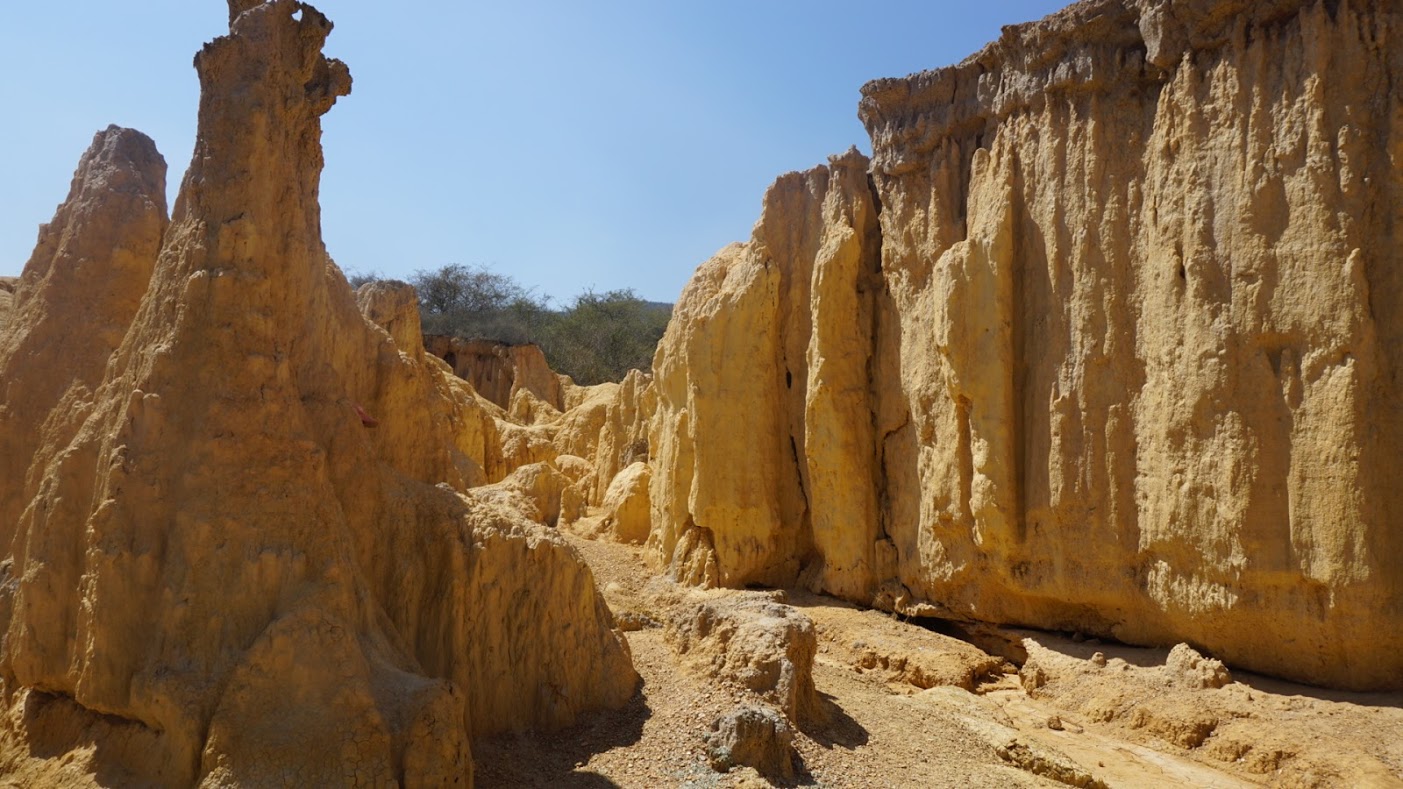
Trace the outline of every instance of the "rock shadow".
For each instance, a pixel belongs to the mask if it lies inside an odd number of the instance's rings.
[[[869,740],[869,733],[862,725],[845,712],[833,696],[819,691],[819,707],[818,714],[799,725],[799,729],[813,741],[826,749],[839,747],[851,750],[866,744]]]
[[[635,744],[641,740],[645,722],[653,715],[641,684],[630,702],[620,709],[600,711],[587,715],[573,727],[559,731],[512,733],[473,738],[474,785],[480,789],[505,789],[519,787],[568,787],[572,789],[618,789],[619,785],[607,778],[583,768],[593,755]]]
[[[1044,648],[1067,657],[1088,661],[1094,654],[1099,652],[1109,659],[1119,659],[1131,665],[1142,668],[1162,667],[1167,659],[1169,648],[1141,647],[1112,640],[1093,637],[1089,638],[1073,633],[1033,630],[1021,628],[1000,628],[1021,640],[1027,638]]]
[[[137,721],[95,712],[80,705],[69,696],[30,690],[24,699],[21,726],[25,734],[29,755],[35,759],[56,760],[78,751],[90,749],[91,755],[84,767],[100,786],[132,786],[141,767],[155,768],[153,763],[163,751],[163,735]]]
[[[1403,691],[1353,691],[1313,686],[1258,674],[1228,664],[1233,681],[1262,692],[1284,697],[1299,697],[1328,702],[1345,703],[1368,707],[1383,707],[1403,709]],[[1143,647],[1093,638],[1077,642],[1074,635],[1009,628],[1009,632],[1030,638],[1046,649],[1067,657],[1084,660],[1099,652],[1109,659],[1120,659],[1133,666],[1150,669],[1164,667],[1170,647]]]
[[[1325,688],[1301,684],[1282,679],[1255,674],[1242,670],[1232,670],[1232,679],[1254,690],[1282,697],[1301,697],[1319,701],[1349,704],[1365,707],[1382,707],[1403,709],[1403,691],[1353,691]]]

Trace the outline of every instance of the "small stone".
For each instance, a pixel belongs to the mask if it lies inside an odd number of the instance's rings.
[[[616,625],[622,632],[636,632],[641,630],[661,627],[661,623],[646,614],[635,611],[624,610],[613,613]]]

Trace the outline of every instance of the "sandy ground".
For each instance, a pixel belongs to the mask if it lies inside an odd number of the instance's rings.
[[[835,600],[791,591],[784,598],[813,619],[820,639],[814,677],[828,721],[800,725],[795,744],[802,764],[792,785],[827,787],[1028,787],[1032,786],[1197,787],[1403,787],[1403,694],[1353,694],[1316,689],[1239,673],[1220,689],[1187,686],[1165,667],[1168,650],[1104,644],[1065,634],[935,626],[967,640]],[[639,548],[567,535],[589,564],[616,615],[637,629],[627,635],[643,685],[629,708],[592,717],[566,732],[489,737],[474,744],[480,787],[717,787],[774,785],[749,768],[718,775],[708,767],[702,740],[712,721],[748,700],[748,691],[694,675],[672,651],[659,628],[680,591],[653,576]]]

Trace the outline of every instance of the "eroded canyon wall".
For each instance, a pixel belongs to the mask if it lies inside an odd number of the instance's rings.
[[[1403,460],[1399,367],[1403,362],[1403,247],[1403,9],[1391,2],[1090,0],[1036,23],[1016,27],[959,66],[865,85],[859,112],[873,139],[870,185],[851,176],[838,191],[815,188],[858,162],[782,178],[768,196],[754,238],[705,264],[684,293],[658,358],[654,539],[679,578],[741,585],[802,580],[852,599],[915,613],[1077,630],[1144,644],[1189,641],[1239,666],[1316,683],[1362,688],[1403,684],[1403,495],[1390,481]],[[855,260],[880,260],[879,274],[861,276],[868,264],[817,266],[846,242]],[[832,204],[871,205],[881,231],[868,234],[855,213],[833,213]],[[800,211],[788,194],[808,182]]]
[[[767,193],[763,213],[749,242],[730,246],[701,266],[683,291],[654,361],[656,404],[648,441],[658,467],[651,484],[658,544],[674,576],[694,582],[732,586],[793,584],[805,558],[818,553],[830,560],[824,573],[830,588],[858,593],[861,581],[870,576],[870,549],[876,533],[868,364],[878,260],[877,217],[868,182],[867,159],[854,150],[815,170],[783,176]]]
[[[459,377],[470,382],[479,394],[504,409],[510,409],[515,393],[526,390],[556,411],[566,410],[564,387],[560,376],[551,370],[540,347],[533,344],[512,345],[491,340],[469,339],[440,335],[431,335],[426,338],[429,352],[446,361]]]
[[[13,309],[14,291],[17,286],[18,278],[6,277],[0,277],[0,330],[4,330],[9,323]]]
[[[0,677],[7,713],[0,728],[0,766],[37,755],[132,785],[471,785],[470,736],[481,732],[569,725],[581,711],[625,703],[637,684],[627,647],[584,564],[560,536],[469,488],[504,456],[491,407],[422,350],[412,292],[389,285],[353,293],[321,243],[318,196],[322,159],[320,118],[351,86],[348,68],[320,53],[332,24],[311,6],[289,0],[230,0],[230,33],[206,45],[195,60],[202,88],[196,150],[167,228],[161,167],[148,140],[120,129],[100,135],[21,280],[15,320],[0,337],[0,380],[6,388],[0,439],[8,462],[33,458],[18,474],[0,478],[0,630]],[[87,339],[67,352],[57,342],[68,335]]]

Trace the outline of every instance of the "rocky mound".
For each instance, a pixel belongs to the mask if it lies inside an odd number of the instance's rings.
[[[859,112],[874,141],[871,167],[855,153],[774,184],[752,239],[704,263],[683,294],[656,360],[652,537],[674,577],[700,583],[789,585],[801,581],[859,602],[916,614],[1027,624],[1166,646],[1186,640],[1235,665],[1315,683],[1358,688],[1398,687],[1403,678],[1402,496],[1390,476],[1403,460],[1402,319],[1386,306],[1403,295],[1399,244],[1402,58],[1390,43],[1403,15],[1393,2],[1088,0],[1040,22],[1016,27],[959,66],[865,85]]]
[[[471,784],[470,735],[494,731],[568,725],[584,710],[624,703],[637,685],[628,649],[578,556],[552,532],[467,490],[491,463],[494,416],[441,365],[427,360],[397,316],[414,305],[403,292],[362,293],[363,316],[345,279],[326,257],[319,226],[320,116],[351,89],[348,70],[320,53],[332,24],[305,3],[230,1],[230,34],[205,46],[195,60],[202,87],[197,148],[168,229],[165,225],[159,159],[146,138],[118,129],[100,135],[23,277],[14,322],[0,340],[4,462],[33,461],[0,479],[0,545],[6,553],[0,597],[0,676],[7,705],[4,751],[61,754],[73,750],[90,770],[125,782],[173,786],[352,783]],[[64,333],[86,337],[80,349],[53,345]],[[81,749],[99,735],[102,748]]]

